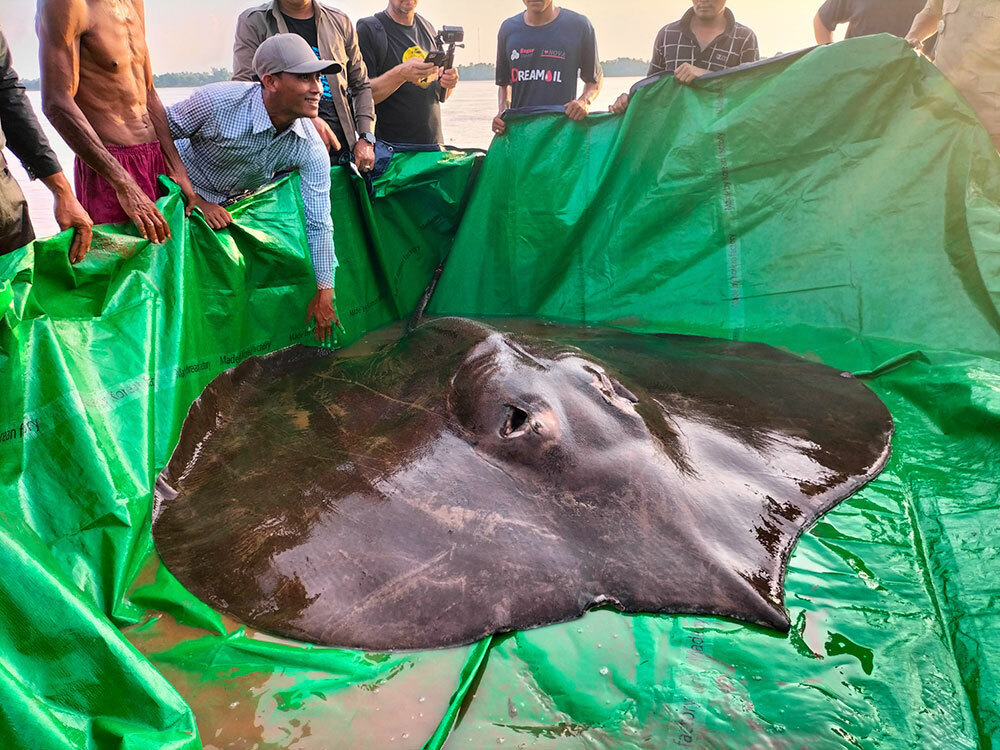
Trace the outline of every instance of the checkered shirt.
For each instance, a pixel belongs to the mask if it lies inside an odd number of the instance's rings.
[[[191,97],[166,109],[170,129],[195,190],[206,200],[220,203],[243,192],[255,190],[270,181],[278,172],[299,169],[308,243],[318,288],[332,288],[337,261],[334,249],[330,194],[331,184],[329,155],[312,124],[301,118],[278,135],[265,108],[260,83],[226,82],[206,86],[197,90]]]
[[[717,71],[760,60],[757,39],[752,29],[736,22],[732,11],[727,8],[725,12],[727,29],[702,50],[689,24],[694,16],[694,9],[689,9],[681,19],[664,27],[657,36],[648,75],[655,75],[663,72],[672,73],[682,64],[688,63],[710,71]]]

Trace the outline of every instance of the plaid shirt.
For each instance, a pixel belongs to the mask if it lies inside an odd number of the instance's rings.
[[[299,169],[308,243],[318,288],[332,288],[337,261],[334,249],[330,194],[331,184],[329,154],[311,123],[303,119],[297,120],[286,130],[278,134],[265,108],[260,83],[228,82],[208,85],[196,91],[190,98],[166,109],[170,129],[195,190],[206,200],[220,203],[243,192],[255,190],[268,182],[280,171]]]
[[[688,63],[710,71],[717,71],[760,60],[757,39],[752,29],[736,22],[732,11],[727,8],[725,12],[727,30],[702,49],[690,26],[695,11],[690,8],[681,19],[664,27],[657,36],[648,75],[655,75],[663,72],[672,73],[682,64]]]

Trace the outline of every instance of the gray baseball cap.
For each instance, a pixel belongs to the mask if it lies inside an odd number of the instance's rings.
[[[314,73],[335,74],[342,70],[341,64],[326,60],[320,60],[306,41],[296,34],[287,33],[270,37],[260,44],[253,57],[252,66],[258,79],[262,79],[264,75],[281,73],[304,74]]]

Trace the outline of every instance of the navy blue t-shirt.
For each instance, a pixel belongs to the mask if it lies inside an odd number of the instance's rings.
[[[846,38],[850,38],[879,33],[889,33],[903,38],[907,34],[914,18],[924,8],[925,0],[826,0],[819,9],[818,14],[825,27],[832,32],[840,24],[849,22]]]
[[[554,21],[542,26],[528,26],[521,13],[504,21],[499,31],[496,71],[496,82],[498,86],[512,85],[512,108],[554,105],[564,105],[577,97],[577,78],[592,83],[599,81],[603,75],[598,55],[595,30],[589,20],[581,14],[562,8]]]
[[[340,123],[333,101],[328,76],[322,76],[322,93],[319,108],[319,115],[331,128],[344,148],[348,143],[344,130]],[[305,19],[298,19],[282,13],[284,19],[289,32],[302,37],[310,46],[317,58],[322,59],[319,49],[317,28],[315,16]]]

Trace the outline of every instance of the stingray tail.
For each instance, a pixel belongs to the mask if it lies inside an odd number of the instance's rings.
[[[422,321],[423,316],[428,305],[435,291],[444,269],[445,262],[442,262],[437,268],[429,284],[423,293],[414,311],[406,328],[406,332],[410,333],[418,327]]]

